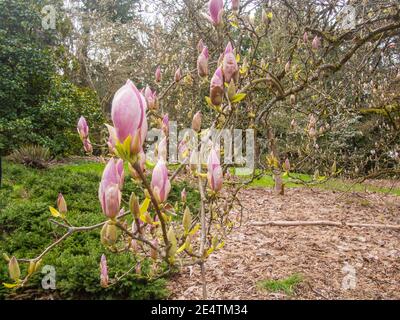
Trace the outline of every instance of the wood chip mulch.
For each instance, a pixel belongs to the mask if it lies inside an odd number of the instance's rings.
[[[400,224],[400,198],[393,195],[370,193],[349,193],[345,195],[337,192],[299,188],[286,190],[284,196],[275,195],[271,190],[261,189],[248,189],[241,191],[239,196],[244,206],[242,226],[228,235],[225,246],[210,257],[206,263],[208,298],[213,299],[400,299],[400,232],[396,230],[323,226],[305,226],[283,227],[273,226],[255,227],[250,223],[271,220],[326,220],[367,223]],[[202,299],[199,267],[195,266],[191,269],[187,267],[169,280],[170,299]],[[287,295],[282,292],[268,292],[257,285],[260,280],[285,278],[295,273],[301,273],[305,279],[295,290],[294,295]],[[349,287],[348,277],[353,277]],[[232,211],[233,216],[239,214]]]

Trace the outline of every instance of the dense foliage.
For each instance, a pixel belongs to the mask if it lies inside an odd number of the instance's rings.
[[[47,31],[41,30],[40,6],[36,2],[14,1],[0,1],[0,147],[3,154],[26,144],[35,144],[50,148],[52,154],[69,154],[78,152],[79,140],[74,133],[76,132],[73,125],[81,114],[85,114],[93,123],[100,126],[103,121],[102,115],[97,96],[93,90],[75,85],[64,76],[58,67],[61,62],[62,45],[55,46],[56,40],[56,30]]]
[[[20,165],[5,163],[5,178],[0,193],[0,245],[3,253],[14,253],[20,256],[32,257],[41,252],[43,248],[62,235],[62,230],[58,229],[48,221],[51,216],[49,210],[49,204],[53,204],[59,191],[63,193],[68,202],[70,222],[76,225],[89,225],[103,221],[99,202],[96,196],[100,177],[104,164],[86,163],[58,166],[45,171],[26,168]],[[136,279],[138,275],[134,272],[122,279],[116,286],[112,286],[106,290],[100,287],[99,280],[98,262],[101,255],[105,250],[99,239],[99,229],[90,232],[78,233],[67,239],[62,246],[57,247],[46,256],[41,265],[54,265],[56,272],[56,290],[51,292],[55,298],[92,299],[108,298],[139,299],[162,298],[167,295],[164,278],[149,283],[143,279]],[[125,253],[110,255],[109,262],[110,269],[120,275],[136,264],[131,254]],[[49,292],[41,289],[42,274],[38,272],[33,278],[25,290],[16,292],[22,298],[42,296],[46,296]],[[188,185],[184,183],[179,183],[174,186],[170,196],[172,201],[178,201],[183,187],[188,191],[188,200],[195,204],[198,202],[199,193],[193,193]],[[0,283],[8,282],[8,273],[6,261],[2,259],[0,265]],[[137,190],[137,186],[131,181],[127,181],[124,187],[129,192]],[[0,294],[4,299],[9,291],[1,285]],[[143,275],[149,272],[145,264],[141,266]]]

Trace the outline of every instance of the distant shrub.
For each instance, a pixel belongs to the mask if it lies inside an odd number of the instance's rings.
[[[37,145],[27,145],[13,151],[8,157],[8,159],[14,162],[18,163],[34,168],[42,169],[47,167],[51,158],[50,154],[50,150],[48,148]]]

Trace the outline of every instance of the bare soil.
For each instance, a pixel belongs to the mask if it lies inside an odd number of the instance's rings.
[[[224,247],[212,255],[206,263],[208,298],[213,299],[400,299],[400,231],[396,230],[383,229],[322,226],[298,226],[286,227],[272,226],[254,227],[251,223],[272,220],[325,220],[366,223],[393,224],[400,225],[400,198],[392,195],[372,193],[349,193],[344,196],[339,192],[299,188],[287,190],[284,196],[275,195],[271,190],[261,189],[248,189],[241,191],[240,198],[244,206],[242,225],[229,234]],[[174,276],[169,283],[170,299],[202,299],[199,267],[195,266],[191,269],[186,267],[181,273]],[[258,285],[259,280],[285,278],[295,273],[301,273],[305,279],[295,290],[294,295],[287,295],[281,292],[269,292]]]

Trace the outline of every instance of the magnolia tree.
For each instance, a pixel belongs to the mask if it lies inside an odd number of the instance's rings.
[[[66,201],[61,194],[57,199],[57,209],[50,207],[54,225],[66,230],[65,234],[36,257],[28,259],[13,257],[9,259],[9,274],[14,283],[6,284],[7,287],[22,287],[37,269],[43,257],[52,249],[74,233],[98,229],[105,252],[100,259],[99,283],[104,287],[115,284],[128,273],[140,271],[140,262],[122,275],[113,277],[112,268],[107,267],[107,255],[123,251],[131,251],[138,261],[151,260],[152,264],[150,280],[188,265],[200,265],[203,287],[203,297],[207,298],[205,260],[224,245],[224,238],[233,225],[232,207],[241,205],[237,197],[238,191],[258,176],[268,171],[274,175],[276,192],[283,194],[284,186],[282,175],[290,175],[293,166],[288,158],[279,154],[278,142],[269,120],[277,108],[287,106],[307,114],[307,122],[299,129],[308,141],[309,148],[318,149],[318,137],[329,129],[329,124],[322,124],[319,114],[300,110],[299,97],[310,98],[307,90],[316,90],[325,97],[322,80],[340,71],[355,53],[367,43],[388,39],[394,36],[400,27],[398,19],[400,9],[396,6],[389,6],[384,17],[359,22],[354,28],[363,32],[348,43],[354,31],[336,29],[329,25],[329,15],[315,25],[310,22],[302,24],[296,21],[297,27],[290,30],[287,39],[273,30],[274,14],[282,22],[291,23],[289,14],[282,19],[282,7],[274,8],[262,1],[256,9],[257,17],[245,13],[239,1],[210,0],[204,19],[213,27],[213,50],[202,39],[197,39],[197,64],[188,70],[178,67],[167,85],[160,87],[166,83],[161,66],[153,66],[155,83],[139,88],[130,79],[114,94],[111,111],[112,124],[106,124],[109,133],[107,143],[110,157],[102,175],[98,195],[105,221],[91,226],[73,226],[68,222]],[[168,115],[164,111],[169,97],[174,95],[173,89],[192,83],[194,78],[199,79],[198,93],[206,104],[212,120],[205,128],[202,109],[193,115],[191,129],[185,130],[178,140]],[[175,206],[169,203],[168,198],[174,180],[182,171],[199,190],[200,196],[199,212],[191,212],[186,203],[186,189],[181,192],[181,205]],[[130,176],[141,188],[141,194],[130,194],[129,209],[124,209],[121,202],[125,176],[125,163],[128,167]],[[78,132],[87,153],[92,153],[93,145],[89,138],[89,126],[83,116],[78,121]],[[234,138],[235,163],[229,161],[232,154],[231,130],[250,129],[246,131],[246,159],[240,154],[243,141],[241,130]],[[233,178],[231,167],[243,164],[247,169],[248,180]],[[153,148],[145,142],[151,137],[149,124],[157,127],[157,146]],[[170,173],[168,163],[177,149],[179,165]],[[19,263],[29,263],[27,274],[21,275]],[[254,155],[258,158],[259,167],[266,170],[254,171]],[[336,163],[332,160],[330,176],[337,174]],[[260,157],[266,144],[268,150],[267,157]],[[290,130],[300,127],[293,119]],[[262,56],[263,49],[268,52],[269,56]],[[320,177],[316,172],[314,180],[319,181]],[[223,147],[219,144],[221,137],[224,141]],[[262,143],[247,143],[256,140]]]

